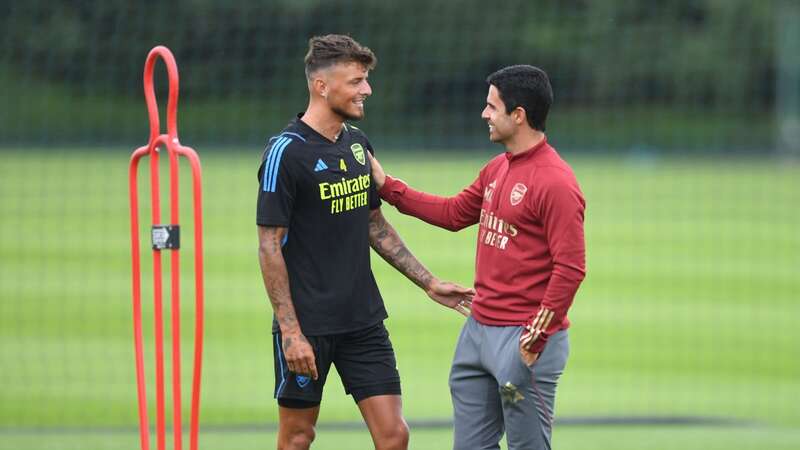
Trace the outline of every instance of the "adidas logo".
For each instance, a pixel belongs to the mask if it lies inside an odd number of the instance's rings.
[[[320,159],[318,159],[314,168],[314,171],[317,172],[322,171],[328,169],[328,167],[325,163],[325,162]]]

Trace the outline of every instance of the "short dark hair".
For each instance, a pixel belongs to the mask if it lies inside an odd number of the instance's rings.
[[[349,36],[333,34],[321,36],[316,36],[309,39],[309,50],[304,59],[306,76],[308,77],[319,69],[326,68],[335,64],[340,63],[356,62],[364,65],[368,70],[372,70],[377,64],[377,59],[371,49],[360,44]]]
[[[547,74],[542,70],[536,67],[528,65],[514,65],[498,70],[487,77],[487,83],[496,87],[509,115],[516,107],[521,107],[525,110],[528,123],[534,130],[545,131],[546,121],[548,113],[553,101],[553,92]]]

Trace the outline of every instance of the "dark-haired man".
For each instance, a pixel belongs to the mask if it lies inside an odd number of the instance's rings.
[[[392,346],[382,320],[388,317],[370,267],[369,246],[436,301],[467,316],[473,291],[437,279],[410,253],[390,224],[384,220],[367,159],[373,148],[363,132],[344,121],[362,119],[365,99],[372,93],[366,77],[377,61],[372,51],[345,35],[328,35],[310,39],[305,65],[310,100],[307,109],[268,142],[258,174],[259,186],[257,213],[259,256],[263,279],[274,311],[275,396],[279,405],[278,449],[307,449],[313,440],[324,384],[331,364],[335,365],[347,393],[353,396],[370,431],[376,449],[406,449],[409,431],[402,414],[400,381]]]
[[[489,90],[482,118],[488,123],[490,140],[504,145],[506,152],[497,156],[486,165],[472,184],[454,197],[444,198],[413,190],[403,182],[385,175],[378,162],[372,158],[373,174],[381,197],[404,213],[453,231],[478,223],[475,287],[472,315],[463,328],[457,344],[450,376],[450,386],[454,409],[454,448],[459,450],[476,449],[497,449],[505,429],[509,449],[549,449],[556,387],[569,355],[567,311],[585,274],[584,213],[585,201],[572,170],[548,143],[544,134],[547,115],[552,101],[552,90],[545,72],[533,66],[519,65],[499,70],[488,77]]]

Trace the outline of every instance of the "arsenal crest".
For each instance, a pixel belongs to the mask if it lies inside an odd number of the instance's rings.
[[[510,201],[513,206],[518,205],[522,200],[524,196],[527,191],[527,187],[521,183],[516,183],[513,188],[510,195]]]
[[[356,143],[351,145],[351,150],[356,161],[365,166],[366,161],[365,157],[364,150],[361,144]]]

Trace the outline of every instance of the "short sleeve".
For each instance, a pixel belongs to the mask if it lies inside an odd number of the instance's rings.
[[[286,150],[292,140],[287,138],[278,138],[272,142],[258,171],[259,188],[257,200],[257,224],[264,226],[289,226],[296,190],[296,180]]]

